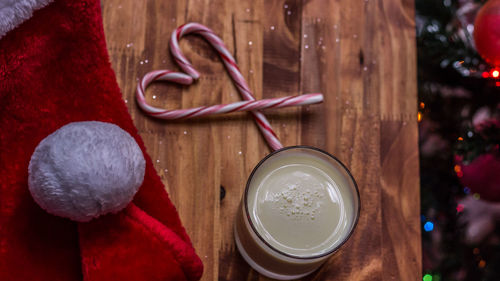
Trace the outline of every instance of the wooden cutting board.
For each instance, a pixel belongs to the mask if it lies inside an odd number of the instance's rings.
[[[138,108],[134,98],[137,79],[149,71],[159,69],[179,70],[169,55],[168,44],[171,33],[177,26],[189,22],[199,22],[211,28],[224,40],[257,98],[279,97],[310,92],[322,92],[326,96],[323,104],[265,112],[284,146],[302,144],[316,146],[334,154],[349,167],[359,185],[362,203],[361,218],[353,236],[337,255],[318,271],[303,280],[421,280],[420,210],[417,114],[415,22],[413,0],[379,0],[295,1],[271,0],[212,1],[206,0],[164,1],[104,0],[102,4],[105,33],[112,64],[130,112],[160,175],[205,266],[203,280],[268,280],[249,268],[237,251],[233,239],[233,220],[248,176],[256,164],[270,151],[249,114],[241,113],[182,121],[159,121],[146,117]],[[189,88],[165,83],[156,83],[147,90],[147,100],[153,105],[172,109],[240,101],[240,97],[214,50],[198,36],[187,36],[179,45],[202,75],[200,80]],[[220,201],[220,186],[226,189],[226,197]]]

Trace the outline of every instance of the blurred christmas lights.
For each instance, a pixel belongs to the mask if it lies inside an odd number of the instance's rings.
[[[433,230],[434,228],[434,224],[431,222],[429,221],[425,223],[424,226],[424,230],[427,232],[429,232]]]

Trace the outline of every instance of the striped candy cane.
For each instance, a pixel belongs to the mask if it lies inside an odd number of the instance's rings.
[[[158,70],[147,73],[139,83],[137,87],[136,98],[141,109],[151,116],[162,119],[174,119],[189,118],[213,114],[217,114],[241,111],[251,111],[258,126],[269,145],[274,151],[283,147],[265,116],[258,110],[269,108],[278,108],[290,106],[295,106],[318,103],[323,101],[323,95],[317,93],[304,95],[270,99],[256,100],[237,66],[234,59],[225,46],[221,39],[215,35],[213,31],[203,25],[195,23],[188,23],[178,28],[173,32],[170,43],[171,53],[176,61],[185,73],[174,72],[167,70]],[[200,75],[192,66],[190,62],[186,59],[179,47],[178,42],[181,37],[191,33],[195,33],[204,37],[217,51],[221,57],[238,90],[245,101],[228,104],[198,107],[189,109],[169,110],[154,107],[146,103],[144,95],[145,90],[149,84],[156,80],[169,81],[181,84],[188,85],[192,83],[194,79],[198,79]]]
[[[322,102],[323,98],[322,94],[317,93],[269,99],[237,102],[229,104],[224,104],[209,106],[205,106],[187,109],[167,110],[151,106],[146,102],[144,94],[145,90],[149,84],[156,80],[169,81],[185,85],[190,85],[193,81],[192,77],[182,73],[165,70],[158,70],[147,73],[138,85],[136,93],[140,108],[152,116],[157,118],[170,120],[177,119],[184,119],[208,115],[217,114],[275,108],[313,104]]]
[[[199,74],[185,57],[181,51],[178,43],[181,37],[191,33],[199,34],[203,37],[214,47],[221,57],[221,58],[243,99],[249,101],[254,101],[255,99],[251,92],[234,59],[221,39],[210,29],[198,23],[188,23],[177,28],[172,34],[170,42],[170,49],[174,58],[181,68],[189,75],[195,79],[199,79]],[[278,139],[266,117],[260,111],[251,111],[257,124],[271,148],[275,150],[279,149],[283,147]]]

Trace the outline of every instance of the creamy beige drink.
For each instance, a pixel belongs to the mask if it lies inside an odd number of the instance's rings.
[[[236,243],[241,254],[252,267],[261,273],[270,277],[283,280],[298,278],[313,271],[325,261],[350,235],[356,223],[359,212],[359,197],[355,183],[346,168],[334,158],[326,153],[310,147],[290,147],[276,152],[264,159],[254,170],[247,185],[240,212],[236,218],[235,233]]]

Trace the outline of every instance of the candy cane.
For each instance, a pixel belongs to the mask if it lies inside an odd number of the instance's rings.
[[[164,119],[171,119],[190,118],[212,114],[216,114],[240,111],[251,111],[258,126],[270,147],[275,150],[283,147],[265,116],[258,110],[269,108],[278,108],[290,106],[295,106],[318,103],[323,101],[323,95],[319,94],[310,94],[298,96],[290,96],[281,98],[267,99],[257,101],[251,92],[234,59],[225,46],[221,39],[215,35],[213,31],[203,25],[195,23],[188,23],[176,29],[172,34],[170,44],[171,53],[178,64],[187,74],[165,70],[158,70],[147,73],[139,83],[137,87],[136,98],[141,109],[153,117]],[[148,104],[145,99],[144,92],[148,85],[154,81],[159,80],[169,81],[186,85],[192,84],[193,79],[199,79],[199,74],[185,57],[179,47],[178,41],[181,37],[191,33],[195,33],[202,36],[214,47],[221,57],[239,92],[246,101],[219,105],[198,107],[189,109],[169,110],[154,107]]]
[[[170,81],[186,85],[192,84],[192,77],[182,73],[165,70],[157,70],[146,74],[138,85],[136,93],[140,108],[150,115],[157,118],[170,120],[177,119],[184,119],[208,115],[235,112],[248,111],[275,108],[279,108],[312,104],[318,103],[323,101],[322,94],[317,93],[269,99],[237,102],[229,104],[224,104],[209,106],[205,106],[187,109],[168,110],[151,106],[146,102],[144,94],[145,90],[149,84],[156,80]]]
[[[256,100],[255,99],[251,92],[234,59],[221,39],[210,29],[198,23],[188,23],[177,28],[172,34],[170,42],[170,49],[173,56],[181,68],[189,75],[195,79],[199,78],[199,73],[194,69],[189,61],[185,57],[180,49],[178,42],[182,36],[192,33],[198,34],[205,38],[216,50],[219,54],[243,99],[250,101]],[[251,111],[257,124],[263,135],[272,149],[276,150],[283,147],[278,139],[266,117],[260,111]]]

